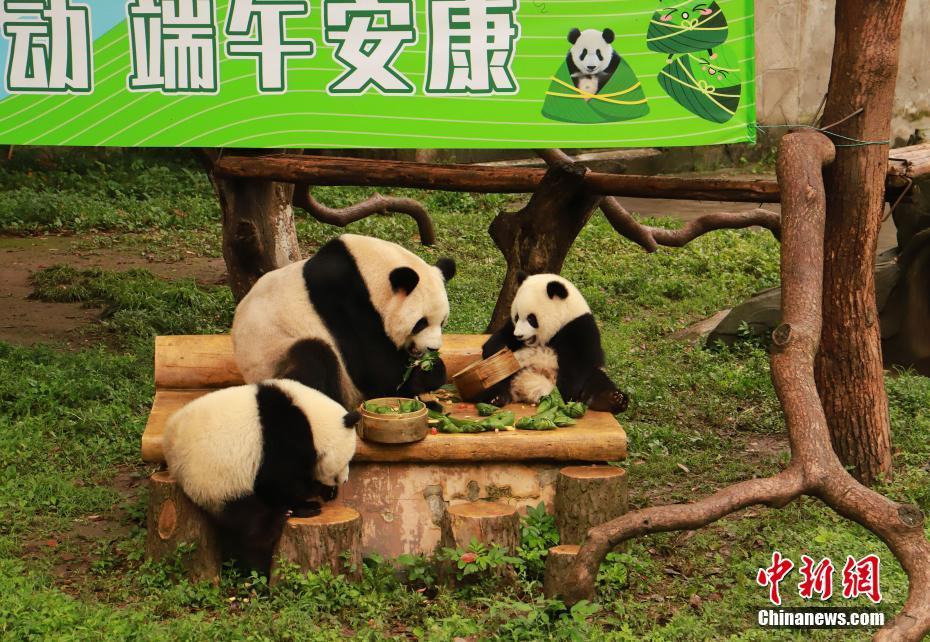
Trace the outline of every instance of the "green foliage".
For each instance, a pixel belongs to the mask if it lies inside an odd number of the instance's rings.
[[[17,149],[0,174],[0,231],[87,231],[94,230],[139,231],[157,227],[164,229],[194,229],[219,224],[219,208],[204,172],[189,151],[126,153],[114,151],[103,154],[88,150],[49,153],[43,149]]]
[[[488,546],[473,538],[467,549],[443,547],[437,554],[437,560],[441,562],[448,562],[452,564],[456,579],[461,582],[465,580],[478,581],[487,580],[491,578],[495,572],[501,571],[506,566],[520,563],[519,559],[508,554],[506,549],[495,544]]]
[[[536,507],[529,507],[526,514],[521,521],[521,542],[516,554],[520,561],[518,567],[525,579],[541,581],[544,573],[546,557],[550,548],[559,544],[559,535],[556,528],[554,516],[548,514],[544,503],[540,502]]]

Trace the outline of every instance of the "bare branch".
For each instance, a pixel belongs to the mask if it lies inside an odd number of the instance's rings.
[[[433,224],[427,211],[418,201],[408,198],[390,196],[386,197],[376,193],[368,199],[344,208],[332,208],[318,202],[311,194],[311,187],[307,185],[296,185],[293,204],[309,213],[315,219],[326,224],[342,227],[372,215],[392,213],[407,214],[415,220],[418,227],[421,243],[428,246],[435,244],[435,233]]]
[[[651,507],[627,513],[621,517],[589,530],[568,577],[563,584],[562,597],[569,605],[581,600],[594,598],[596,577],[600,566],[607,554],[612,548],[626,540],[652,533],[682,530],[693,530],[709,524],[727,515],[752,505],[762,504],[780,508],[800,496],[805,490],[804,479],[800,467],[792,467],[770,478],[748,480],[730,486],[712,495],[690,504],[679,504]]]
[[[781,232],[781,217],[778,213],[761,208],[740,212],[720,212],[708,214],[688,222],[683,228],[673,230],[664,228],[647,227],[652,236],[658,244],[672,247],[681,247],[698,237],[709,232],[724,229],[738,229],[755,226],[763,227],[771,231],[774,236],[779,240]]]
[[[755,226],[763,227],[770,230],[776,238],[780,238],[781,226],[781,217],[777,213],[760,208],[742,212],[721,212],[704,215],[689,222],[681,229],[673,230],[642,225],[624,208],[615,196],[606,196],[601,200],[600,209],[616,232],[639,245],[648,252],[656,251],[659,245],[674,247],[682,247],[696,238],[709,232],[724,229],[738,229]],[[561,149],[542,149],[535,152],[549,165],[573,164],[574,160]]]

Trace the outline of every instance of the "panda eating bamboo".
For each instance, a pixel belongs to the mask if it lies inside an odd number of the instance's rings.
[[[236,362],[247,383],[270,378],[290,378],[316,389],[350,409],[367,399],[389,396],[411,397],[440,388],[446,381],[446,366],[437,358],[428,371],[416,367],[407,375],[411,359],[441,348],[442,329],[448,319],[449,306],[445,285],[455,274],[455,261],[442,257],[434,267],[395,243],[347,233],[323,245],[313,257],[264,274],[237,306],[231,334]]]

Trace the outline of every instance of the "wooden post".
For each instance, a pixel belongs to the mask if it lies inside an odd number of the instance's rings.
[[[480,501],[449,506],[444,517],[442,531],[442,545],[447,547],[467,549],[473,538],[487,546],[496,545],[503,547],[512,555],[520,543],[519,516],[515,507],[498,503]]]
[[[150,477],[150,493],[147,514],[147,537],[145,550],[147,559],[159,560],[174,557],[180,545],[194,545],[194,550],[185,558],[184,563],[193,581],[208,580],[218,584],[222,565],[222,555],[215,531],[207,514],[190,500],[186,496],[168,471],[158,471]]]
[[[559,532],[561,544],[581,544],[590,528],[607,522],[627,512],[628,504],[627,478],[625,469],[604,465],[597,466],[574,466],[561,469],[556,486],[555,509],[556,526]]]
[[[550,548],[546,561],[543,586],[545,596],[556,596],[561,594],[561,590],[570,572],[580,547],[575,544],[564,544]]]
[[[323,505],[321,514],[314,517],[301,518],[291,517],[286,523],[273,557],[270,578],[271,586],[279,581],[277,569],[282,560],[299,565],[303,572],[314,571],[328,566],[335,574],[342,574],[353,579],[359,579],[361,570],[361,516],[357,511],[342,505]],[[343,556],[346,552],[350,554],[347,561]]]

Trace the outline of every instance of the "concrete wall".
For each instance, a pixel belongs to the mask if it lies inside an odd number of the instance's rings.
[[[757,116],[761,124],[808,123],[819,106],[828,85],[834,36],[833,19],[835,2],[831,0],[755,0],[757,79]],[[917,129],[930,129],[930,10],[929,0],[908,0],[902,28],[902,41],[892,133],[900,145]],[[875,10],[881,10],[881,2],[875,2]]]

